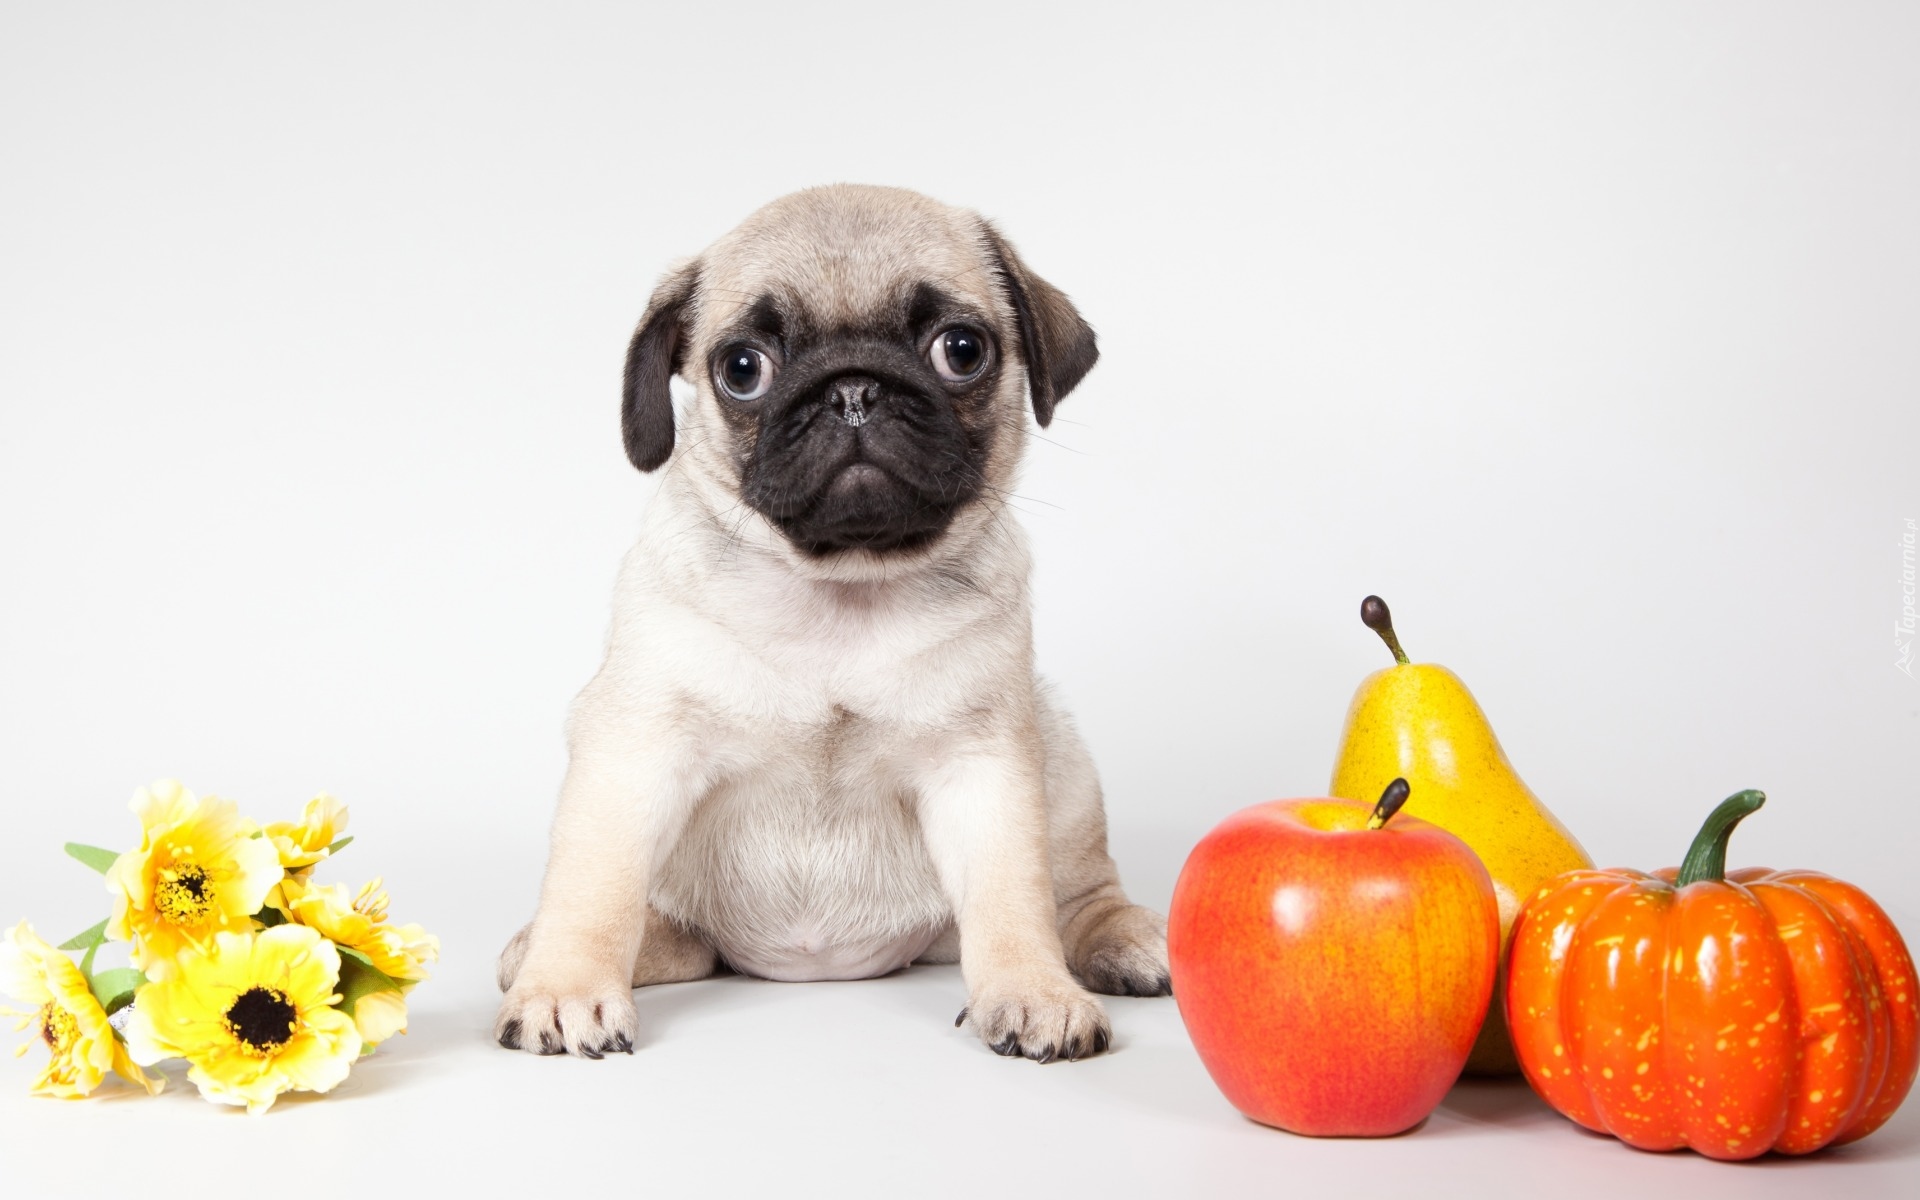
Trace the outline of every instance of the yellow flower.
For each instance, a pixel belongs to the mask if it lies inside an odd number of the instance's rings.
[[[282,883],[280,908],[292,922],[313,928],[329,940],[366,956],[374,968],[399,984],[399,990],[365,991],[353,1004],[353,1017],[369,1049],[407,1028],[404,993],[427,976],[426,964],[438,959],[440,941],[417,924],[394,926],[386,924],[388,897],[377,878],[350,899],[346,885],[312,886],[289,877]]]
[[[106,934],[112,939],[133,941],[132,964],[142,968],[170,959],[186,946],[205,947],[212,934],[225,929],[252,929],[252,918],[282,874],[278,853],[229,802],[212,796],[200,799],[171,779],[136,792],[130,806],[143,824],[141,847],[119,856],[107,874],[107,888],[116,898]]]
[[[126,1048],[116,1039],[105,1013],[73,960],[35,935],[27,922],[21,921],[0,944],[0,989],[33,1007],[0,1011],[21,1018],[15,1029],[33,1028],[52,1053],[46,1068],[31,1086],[34,1092],[63,1097],[85,1096],[96,1088],[109,1070],[155,1094],[163,1087],[163,1079],[148,1076],[130,1060]],[[30,1043],[22,1043],[15,1056],[24,1055]]]
[[[251,1113],[265,1112],[279,1095],[289,1090],[327,1092],[345,1078],[363,1043],[352,1019],[334,1006],[341,962],[337,950],[314,930],[300,925],[283,925],[257,932],[218,932],[205,952],[186,951],[172,961],[162,976],[142,988],[126,1032],[133,1060],[148,1065],[176,1055],[190,1062],[189,1077],[209,1101],[246,1106]]]
[[[291,921],[312,927],[328,939],[366,954],[379,972],[407,984],[428,978],[425,964],[438,959],[440,941],[417,924],[397,926],[387,925],[388,894],[379,890],[382,881],[376,878],[350,900],[346,884],[319,887],[288,880],[283,888],[286,914]]]
[[[353,1019],[365,1046],[370,1050],[394,1035],[406,1033],[407,1017],[403,991],[380,990],[366,993],[359,998],[354,1007]]]
[[[332,796],[322,793],[305,803],[300,822],[276,822],[265,825],[264,834],[274,845],[283,868],[290,872],[305,872],[328,856],[328,850],[339,838],[347,823],[348,809]]]

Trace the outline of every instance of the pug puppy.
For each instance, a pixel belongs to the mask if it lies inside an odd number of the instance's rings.
[[[976,215],[901,189],[840,185],[806,190],[771,203],[659,284],[629,345],[622,418],[627,453],[639,470],[666,470],[619,576],[605,662],[571,708],[569,753],[538,910],[502,953],[497,1038],[504,1047],[596,1057],[633,1048],[639,1033],[632,988],[709,976],[720,964],[770,980],[861,979],[920,963],[960,962],[968,996],[960,1015],[995,1052],[1046,1062],[1104,1052],[1112,1033],[1097,993],[1164,996],[1170,990],[1162,917],[1127,901],[1107,849],[1100,785],[1082,740],[1034,671],[1027,542],[1006,504],[1024,451],[1027,406],[1042,427],[1098,358],[1093,332],[1063,294],[1029,270],[995,228]],[[676,374],[692,389],[677,411],[669,387]]]

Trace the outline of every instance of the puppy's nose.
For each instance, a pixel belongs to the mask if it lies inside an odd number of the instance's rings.
[[[838,408],[842,421],[851,426],[861,426],[868,418],[867,407],[878,398],[879,388],[878,380],[862,376],[847,376],[836,380],[830,385],[827,399],[829,404]]]

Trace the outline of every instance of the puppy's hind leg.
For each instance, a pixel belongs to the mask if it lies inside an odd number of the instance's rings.
[[[658,984],[693,981],[706,978],[715,973],[718,957],[713,947],[676,922],[663,916],[650,905],[639,953],[633,970],[632,985],[636,988]]]
[[[1082,984],[1094,992],[1112,995],[1161,996],[1171,993],[1163,917],[1127,899],[1107,847],[1104,807],[1097,774],[1080,736],[1044,688],[1038,693],[1039,724],[1047,753],[1046,782],[1050,853],[1060,934],[1068,967]]]
[[[498,960],[496,970],[496,980],[499,990],[504,993],[510,989],[525,957],[531,926],[531,922],[516,932],[504,948]]]
[[[1162,996],[1172,994],[1167,959],[1164,919],[1157,913],[1128,901],[1116,880],[1062,908],[1062,939],[1069,968],[1088,990],[1109,995]]]

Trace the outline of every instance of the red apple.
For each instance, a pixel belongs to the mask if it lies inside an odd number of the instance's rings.
[[[1488,872],[1465,842],[1434,824],[1396,813],[1408,789],[1397,779],[1377,806],[1331,798],[1272,801],[1237,812],[1204,837],[1182,868],[1169,913],[1168,941],[1174,996],[1199,1055],[1227,1099],[1254,1121],[1313,1136],[1385,1136],[1409,1130],[1431,1112],[1460,1073],[1486,1013],[1494,982],[1500,937],[1497,901]]]

